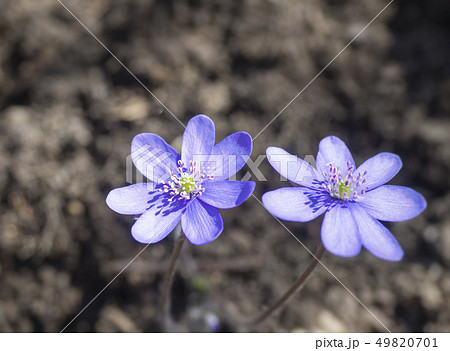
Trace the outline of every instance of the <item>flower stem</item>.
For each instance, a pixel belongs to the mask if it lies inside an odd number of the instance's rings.
[[[299,278],[295,282],[285,293],[285,294],[266,310],[256,317],[250,324],[251,325],[255,326],[263,322],[287,302],[304,284],[315,268],[326,251],[321,243],[320,246],[308,266]]]
[[[169,314],[170,308],[170,296],[176,265],[185,241],[184,233],[180,232],[175,244],[170,260],[169,266],[166,272],[164,279],[161,297],[161,306],[160,304],[161,312],[161,324],[163,332],[167,332],[167,323],[170,318]]]

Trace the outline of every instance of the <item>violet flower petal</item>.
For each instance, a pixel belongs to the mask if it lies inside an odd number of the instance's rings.
[[[211,168],[215,180],[224,180],[229,178],[236,174],[245,164],[251,155],[252,149],[252,138],[247,132],[238,132],[228,136],[212,148],[211,154],[207,165]]]
[[[370,215],[382,221],[403,221],[411,219],[420,214],[426,207],[426,201],[422,195],[410,188],[401,186],[383,185],[366,193],[365,195],[358,198],[358,202],[368,213]]]
[[[201,245],[206,244],[216,239],[221,233],[223,229],[223,220],[218,210],[214,207],[202,202],[197,199],[194,199],[187,205],[186,209],[181,218],[182,229],[188,240],[195,245]]]
[[[204,183],[205,190],[199,199],[200,200],[210,205],[221,209],[225,209],[237,207],[249,198],[255,187],[255,181],[233,181],[225,180],[223,181],[209,181]]]
[[[361,250],[362,246],[358,231],[358,227],[349,208],[342,204],[336,203],[330,210],[326,212],[322,223],[321,232],[321,238],[325,249],[335,255],[345,257],[352,257],[357,255]]]
[[[363,175],[365,171],[367,173],[364,177],[368,180],[363,184],[370,190],[384,184],[390,180],[398,173],[402,166],[401,158],[397,154],[383,152],[385,153],[380,153],[367,160],[357,168],[355,174],[361,173],[359,174]]]
[[[335,136],[328,136],[321,140],[319,144],[319,149],[316,161],[318,169],[323,172],[328,172],[329,164],[331,163],[335,166],[340,166],[342,170],[347,168],[347,162],[350,162],[350,165],[355,166],[353,158],[347,146],[342,140]]]
[[[296,156],[289,153],[281,148],[275,147],[268,147],[266,151],[267,157],[269,162],[276,171],[284,177],[297,184],[307,187],[312,187],[317,185],[317,180],[322,180],[323,178],[322,174],[312,167],[308,162],[304,161]]]
[[[138,219],[131,229],[132,236],[139,242],[148,244],[151,243],[155,243],[165,238],[176,226],[180,220],[184,209],[186,205],[184,201],[169,202],[166,194],[154,191],[152,200],[150,200],[148,205],[149,207]]]
[[[106,199],[107,205],[115,212],[126,215],[132,215],[143,214],[149,206],[148,201],[150,198],[149,192],[154,191],[154,183],[139,183],[128,186],[117,188],[110,191]]]
[[[213,122],[207,115],[198,115],[189,120],[183,135],[181,153],[181,158],[187,167],[190,162],[196,159],[199,161],[205,161],[206,157],[210,154],[215,142],[215,127]]]
[[[374,255],[382,259],[393,261],[398,261],[402,259],[403,255],[403,251],[401,247],[389,230],[376,219],[369,215],[364,208],[356,204],[351,207],[352,213],[358,227],[359,233],[363,246]]]
[[[267,210],[273,215],[281,219],[289,221],[308,222],[324,213],[327,207],[328,198],[327,194],[323,195],[308,188],[298,187],[287,187],[267,192],[262,196],[262,201]]]
[[[158,183],[161,180],[166,180],[169,176],[168,169],[172,172],[177,172],[177,162],[180,158],[175,149],[165,142],[162,138],[155,134],[149,133],[142,133],[133,138],[131,146],[131,157],[134,164],[141,174],[142,174],[150,180]]]

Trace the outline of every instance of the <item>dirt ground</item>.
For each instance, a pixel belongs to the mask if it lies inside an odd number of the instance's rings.
[[[96,41],[57,0],[0,0],[0,275],[0,332],[57,332],[64,328],[93,297],[145,246],[134,241],[129,232],[134,218],[113,213],[104,203],[108,190],[125,185],[125,167],[132,137],[141,132],[154,132],[179,148],[183,127]],[[395,0],[254,142],[253,161],[270,145],[282,147],[300,156],[316,154],[319,139],[334,133],[350,146],[357,163],[383,150],[401,155],[404,167],[391,183],[413,187],[427,198],[429,208],[415,220],[388,225],[406,252],[402,262],[384,262],[365,251],[352,259],[326,255],[325,264],[392,332],[450,332],[450,197],[449,188],[450,148],[450,13],[444,10],[446,0]],[[388,0],[253,0],[237,1],[164,0],[63,0],[64,4],[184,123],[198,113],[208,114],[216,123],[217,141],[234,131],[247,131],[254,137],[387,4]],[[198,247],[187,245],[175,280],[172,309],[176,331],[214,331],[216,323],[221,331],[243,332],[237,321],[252,317],[282,294],[310,261],[307,251],[253,198],[237,209],[222,211],[226,229],[214,243]],[[171,235],[162,242],[148,247],[108,288],[65,329],[71,332],[160,332],[158,306],[161,283],[173,244]],[[325,269],[319,268],[307,285],[281,312],[253,331],[264,332],[316,331],[379,332],[387,331]],[[285,223],[311,251],[319,244],[320,219],[307,224]],[[265,160],[259,169],[269,181],[256,184],[255,196],[283,185]]]

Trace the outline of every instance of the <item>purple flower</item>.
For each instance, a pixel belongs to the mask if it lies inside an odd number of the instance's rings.
[[[251,154],[252,140],[249,134],[244,132],[233,133],[215,146],[215,129],[213,121],[205,115],[197,115],[190,120],[183,136],[181,156],[158,135],[147,133],[139,134],[133,139],[131,147],[131,157],[136,168],[152,182],[140,183],[112,190],[107,196],[106,203],[113,210],[121,214],[132,215],[141,215],[131,229],[131,233],[136,240],[143,243],[155,243],[166,237],[180,221],[183,232],[192,244],[201,245],[215,240],[223,231],[223,221],[218,209],[226,209],[238,206],[250,196],[255,186],[254,181],[241,181],[227,180],[243,167]]]
[[[335,136],[328,136],[320,142],[316,163],[317,169],[313,168],[310,164],[277,147],[268,147],[267,152],[268,160],[278,173],[302,187],[287,187],[264,193],[262,200],[264,205],[274,216],[287,221],[307,222],[325,213],[321,229],[321,238],[325,248],[336,256],[351,257],[357,255],[363,246],[376,256],[385,260],[398,261],[403,257],[403,250],[389,230],[378,221],[402,221],[414,218],[426,208],[426,202],[422,195],[407,187],[388,185],[383,185],[395,176],[402,167],[401,159],[393,153],[380,153],[369,159],[357,168],[350,152],[344,142]]]

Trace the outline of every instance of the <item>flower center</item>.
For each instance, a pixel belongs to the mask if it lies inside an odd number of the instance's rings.
[[[207,174],[209,167],[206,169],[199,169],[195,161],[191,161],[188,168],[180,159],[178,162],[178,174],[169,170],[170,180],[166,182],[161,180],[162,187],[159,191],[167,193],[172,196],[168,201],[179,200],[189,200],[201,195],[206,190],[202,185],[203,181],[214,179],[214,174]]]
[[[353,165],[348,160],[347,165],[347,169],[344,176],[342,173],[339,166],[335,166],[331,163],[329,163],[329,172],[323,172],[325,180],[322,184],[322,188],[325,190],[334,198],[347,201],[356,199],[358,197],[364,194],[369,189],[363,185],[367,180],[366,178],[367,172],[355,174]]]
[[[184,176],[179,179],[180,187],[181,190],[189,194],[193,192],[195,189],[195,183],[193,178],[192,175],[186,175],[188,176]]]

